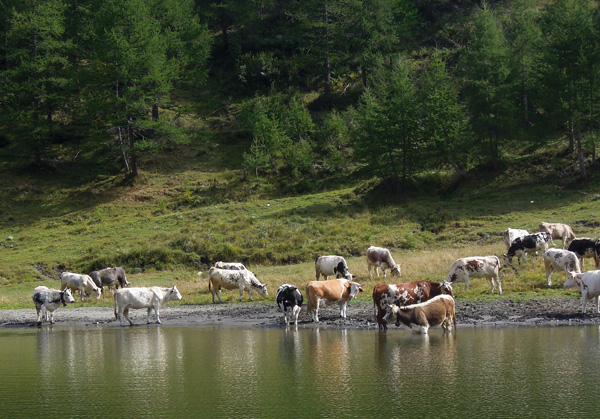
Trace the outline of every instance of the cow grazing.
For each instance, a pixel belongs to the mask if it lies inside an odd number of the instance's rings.
[[[217,295],[219,302],[222,302],[220,295],[221,288],[228,289],[239,289],[240,296],[239,300],[241,303],[244,290],[247,291],[250,301],[253,301],[252,290],[256,289],[258,293],[264,297],[268,296],[266,285],[261,284],[252,272],[248,270],[229,270],[212,267],[209,271],[209,290],[211,291],[213,304],[215,303],[215,294]]]
[[[61,289],[68,287],[72,293],[79,290],[81,301],[84,301],[87,296],[92,296],[99,299],[102,291],[96,285],[90,276],[86,275],[68,272],[63,272],[61,275]]]
[[[122,267],[118,267],[112,268],[110,267],[105,269],[94,271],[89,274],[95,284],[101,291],[104,297],[104,288],[105,286],[114,293],[114,289],[122,288],[130,286],[130,284],[127,280],[124,269]]]
[[[214,267],[221,269],[232,270],[246,270],[247,268],[242,263],[234,262],[223,262],[219,261],[215,263]]]
[[[161,324],[159,313],[159,309],[165,307],[168,301],[180,301],[182,297],[176,286],[169,288],[165,288],[154,286],[150,287],[122,288],[117,290],[114,295],[114,310],[115,318],[119,320],[122,327],[123,325],[123,317],[132,325],[134,324],[129,317],[129,309],[147,309],[147,324],[150,324],[150,314],[153,309],[156,316],[156,323]]]
[[[299,315],[303,301],[303,296],[296,286],[288,284],[283,284],[278,289],[276,297],[276,302],[279,309],[283,312],[286,325],[293,319],[295,324],[297,324]]]
[[[37,324],[41,325],[43,320],[49,321],[52,325],[54,322],[54,311],[59,308],[61,304],[64,306],[75,301],[69,288],[66,288],[62,290],[50,289],[45,286],[39,286],[34,289],[32,298],[36,307],[37,315]]]
[[[364,292],[360,284],[340,278],[331,280],[321,281],[310,281],[307,285],[306,289],[307,305],[307,310],[313,321],[319,322],[318,314],[319,306],[322,299],[327,303],[338,303],[340,310],[340,317],[346,318],[347,305],[349,301],[356,297],[359,292]]]
[[[573,252],[577,255],[580,260],[581,269],[583,270],[585,258],[593,258],[595,263],[596,269],[600,268],[599,267],[600,260],[599,256],[600,252],[600,239],[594,238],[574,238],[568,247],[568,250]]]
[[[330,255],[325,256],[320,256],[315,260],[316,280],[319,280],[321,274],[326,281],[331,274],[337,278],[344,278],[351,281],[353,276],[349,271],[346,261],[342,256]]]
[[[420,281],[416,282],[402,283],[384,285],[380,284],[375,286],[373,290],[373,301],[376,312],[375,319],[380,329],[387,329],[387,325],[383,322],[383,318],[387,312],[388,306],[394,304],[398,306],[404,306],[424,302],[438,295],[447,294],[453,297],[452,287],[450,283],[445,281],[440,283],[429,281]]]
[[[503,239],[503,240],[507,249],[508,250],[509,250],[512,243],[516,238],[525,236],[530,234],[527,230],[519,229],[508,228],[502,233]]]
[[[382,270],[384,279],[386,276],[386,270],[390,269],[392,276],[396,276],[401,277],[401,264],[396,264],[389,250],[385,248],[370,246],[366,252],[368,272],[371,279],[372,277],[371,267],[374,267],[375,273],[379,278],[379,268]]]
[[[556,249],[548,249],[543,255],[547,281],[547,285],[551,287],[551,274],[557,270],[563,270],[568,273],[572,271],[580,274],[581,270],[579,260],[575,253],[564,249]]]
[[[550,233],[540,232],[517,238],[513,241],[506,254],[503,255],[504,259],[504,265],[507,266],[511,265],[513,257],[517,256],[519,265],[521,264],[521,260],[525,261],[527,253],[545,252],[548,248],[548,240],[551,240]]]
[[[452,284],[459,282],[465,282],[466,292],[469,293],[469,282],[470,278],[487,278],[491,283],[491,293],[494,292],[495,285],[497,282],[499,294],[502,294],[502,289],[499,277],[500,262],[498,256],[476,256],[457,259],[452,265],[446,280]]]
[[[585,313],[587,301],[596,298],[597,306],[597,312],[600,313],[600,270],[592,270],[584,273],[570,272],[568,273],[568,277],[564,284],[564,288],[575,288],[580,290],[583,298],[583,304],[582,311],[584,315]]]
[[[456,329],[456,320],[454,299],[448,295],[439,295],[423,303],[415,304],[403,307],[394,304],[389,307],[388,312],[382,321],[387,322],[394,322],[398,326],[402,323],[409,327],[418,333],[427,334],[430,327],[442,326],[444,332],[449,332],[452,328],[452,321]]]
[[[539,231],[549,233],[552,239],[562,239],[562,247],[564,250],[567,240],[572,240],[576,238],[576,237],[572,229],[569,225],[560,223],[555,223],[541,222],[539,226]],[[554,242],[552,241],[552,242],[554,246]]]

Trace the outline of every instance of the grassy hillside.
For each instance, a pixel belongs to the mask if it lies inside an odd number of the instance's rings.
[[[199,137],[191,144],[173,150],[164,160],[145,160],[140,180],[132,183],[122,175],[99,176],[85,156],[74,162],[58,159],[52,169],[32,171],[6,159],[0,170],[0,308],[29,307],[32,288],[41,284],[56,287],[60,271],[87,272],[108,266],[125,266],[130,281],[137,285],[178,283],[184,295],[183,303],[208,303],[207,278],[196,275],[218,260],[241,261],[250,266],[269,287],[272,299],[278,285],[287,281],[302,286],[314,277],[314,260],[317,254],[341,254],[348,258],[351,270],[366,287],[365,299],[369,298],[372,285],[384,279],[368,281],[363,251],[371,244],[390,248],[396,260],[403,263],[403,281],[426,279],[438,281],[444,279],[451,263],[458,257],[489,254],[501,255],[505,250],[500,235],[508,226],[536,231],[540,221],[563,222],[572,225],[578,236],[598,236],[600,206],[597,175],[585,183],[575,177],[576,169],[567,167],[568,158],[562,159],[555,151],[514,160],[509,169],[496,173],[474,172],[469,179],[455,186],[445,185],[438,173],[405,195],[391,196],[373,180],[358,180],[342,188],[301,195],[287,195],[251,179],[247,180],[237,168],[242,149],[238,144]],[[507,297],[564,294],[561,288],[563,275],[555,274],[555,289],[547,290],[540,258],[515,271],[509,269],[502,272]],[[488,298],[489,284],[481,280],[474,283],[468,298]],[[465,297],[463,284],[458,286],[457,295]],[[227,292],[225,296],[234,301],[236,292]],[[109,304],[109,300],[85,304]],[[561,149],[558,143],[547,149]]]

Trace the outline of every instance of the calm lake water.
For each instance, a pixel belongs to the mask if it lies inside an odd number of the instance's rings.
[[[435,417],[597,417],[600,356],[600,333],[598,327],[575,327],[460,329],[455,335],[445,336],[436,328],[428,338],[392,327],[388,332],[347,330],[208,328],[144,326],[119,328],[44,328],[0,329],[0,417],[150,417],[268,417]]]

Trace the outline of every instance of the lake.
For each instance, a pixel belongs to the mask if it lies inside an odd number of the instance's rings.
[[[597,415],[596,391],[600,383],[600,332],[597,326],[578,327],[462,328],[449,336],[434,328],[429,336],[414,335],[407,330],[392,328],[386,333],[372,330],[332,330],[281,328],[189,327],[143,326],[134,327],[61,328],[45,325],[40,328],[0,329],[0,417],[104,416],[117,417],[360,417],[510,417],[592,417]]]

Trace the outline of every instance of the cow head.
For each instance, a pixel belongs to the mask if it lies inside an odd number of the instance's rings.
[[[401,263],[397,264],[393,267],[391,269],[391,274],[392,276],[396,276],[401,277]]]
[[[262,284],[256,289],[261,296],[266,297],[268,296],[268,293],[266,285]]]
[[[450,282],[446,281],[445,281],[441,283],[440,287],[443,293],[445,293],[449,295],[454,298],[455,298],[453,292],[452,285]]]
[[[582,285],[581,277],[584,273],[579,273],[570,271],[572,272],[568,272],[568,276],[566,281],[564,282],[563,286],[564,288],[568,288],[581,289],[581,283]]]
[[[383,318],[382,320],[384,324],[391,323],[396,323],[397,327],[399,325],[399,321],[397,318],[397,314],[399,310],[399,306],[395,304],[388,304],[386,308],[386,313]]]
[[[356,298],[357,294],[364,291],[361,286],[361,285],[355,282],[349,282],[349,300]]]
[[[61,296],[61,301],[64,307],[68,303],[74,303],[75,301],[69,288],[66,288],[60,292]]]
[[[174,286],[170,289],[169,294],[170,292],[170,296],[169,300],[173,301],[177,301],[182,300],[182,296],[176,286]]]
[[[503,253],[504,262],[504,266],[510,266],[512,262],[514,255],[504,254]]]

